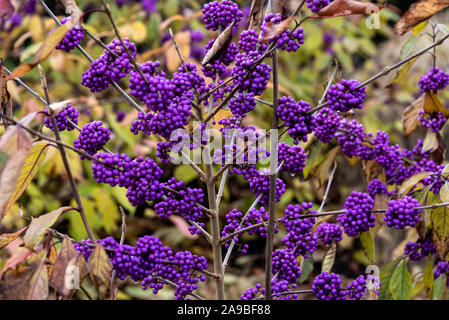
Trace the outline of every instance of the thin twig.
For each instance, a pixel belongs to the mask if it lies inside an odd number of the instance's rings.
[[[120,42],[127,55],[129,60],[133,66],[135,70],[139,73],[142,78],[147,86],[149,85],[148,79],[146,77],[141,69],[136,62],[134,58],[131,54],[128,48],[125,44],[121,36],[117,26],[113,18],[108,6],[105,1],[106,0],[101,0],[101,2],[112,26],[116,35]]]
[[[119,208],[122,220],[121,231],[120,245],[123,245],[125,239],[125,235],[127,230],[126,220],[126,216],[122,207],[120,205]],[[111,300],[115,300],[114,289],[114,285],[116,277],[116,272],[115,268],[112,272],[110,284],[110,288]]]

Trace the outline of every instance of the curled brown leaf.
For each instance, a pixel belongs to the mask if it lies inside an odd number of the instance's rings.
[[[361,14],[371,14],[379,12],[383,7],[382,5],[375,4],[367,2],[362,2],[351,0],[335,0],[327,6],[322,9],[316,14],[309,17],[310,18],[331,18],[345,16]]]

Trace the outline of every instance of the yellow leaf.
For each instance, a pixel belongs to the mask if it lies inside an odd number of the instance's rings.
[[[403,182],[399,189],[398,194],[401,196],[406,194],[414,187],[423,179],[431,175],[433,173],[427,172],[423,172],[415,175],[409,178]]]
[[[59,216],[63,213],[74,209],[71,207],[61,207],[46,214],[42,215],[37,218],[32,220],[26,233],[24,239],[25,246],[31,250],[33,250],[35,246],[42,238],[46,229],[52,226],[57,220]]]
[[[413,36],[416,36],[422,32],[428,24],[428,21],[425,21],[417,25],[413,28]]]
[[[143,22],[141,21],[136,21],[131,24],[133,32],[131,36],[133,41],[137,42],[138,43],[142,43],[145,41],[147,34],[147,29]]]
[[[5,213],[7,213],[11,207],[17,200],[21,195],[29,184],[37,172],[45,157],[46,152],[48,145],[46,142],[41,141],[41,142],[34,143],[27,156],[24,162],[16,183],[16,187],[12,196],[7,206],[6,205]]]
[[[20,236],[27,228],[28,227],[25,227],[14,233],[5,233],[0,235],[0,249],[4,248],[6,246]]]
[[[449,182],[445,182],[445,183],[440,190],[439,194],[442,202],[449,202]]]

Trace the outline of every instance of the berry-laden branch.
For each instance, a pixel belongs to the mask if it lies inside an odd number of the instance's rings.
[[[356,90],[361,88],[373,82],[382,77],[388,75],[392,71],[400,67],[410,61],[424,54],[435,47],[440,45],[449,38],[449,33],[442,37],[437,41],[436,41],[419,51],[412,55],[397,62],[392,65],[385,68],[380,72],[365,81],[354,88]],[[328,101],[323,103],[319,104],[314,108],[309,111],[308,114],[312,114],[322,109],[328,105]]]
[[[71,188],[74,197],[78,207],[78,210],[87,233],[89,237],[94,244],[95,241],[95,237],[87,219],[81,199],[79,194],[78,189],[71,170],[70,165],[67,158],[64,147],[58,143],[58,146],[60,153]],[[42,85],[44,93],[46,97],[46,103],[48,107],[51,104],[48,92],[47,82],[44,71],[40,65],[38,65]],[[57,141],[60,142],[61,138],[57,123],[55,117],[50,115],[53,130]],[[52,111],[49,107],[49,112],[53,112]]]

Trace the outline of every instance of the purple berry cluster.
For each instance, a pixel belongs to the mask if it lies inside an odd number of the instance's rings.
[[[322,243],[326,245],[330,245],[333,242],[338,242],[342,240],[342,229],[340,225],[331,223],[323,222],[316,228],[315,233],[317,235],[318,239],[322,241]]]
[[[320,140],[325,143],[332,141],[336,133],[340,126],[340,121],[341,121],[339,116],[336,112],[331,109],[327,108],[323,108],[316,114],[315,119],[316,125],[314,131],[315,136]]]
[[[183,216],[185,219],[195,221],[199,220],[202,216],[203,212],[201,207],[196,204],[198,203],[202,203],[204,199],[204,194],[202,190],[197,188],[185,188],[185,185],[184,181],[177,181],[177,178],[173,177],[163,185],[175,191],[167,191],[165,194],[165,199],[154,206],[156,214],[162,217],[167,218],[174,213]]]
[[[307,156],[303,149],[298,146],[290,146],[284,142],[278,143],[278,164],[283,163],[281,170],[288,172],[292,175],[298,174],[302,173],[303,169],[304,169]]]
[[[317,299],[322,300],[345,300],[345,294],[346,296],[345,290],[340,287],[342,282],[340,276],[334,273],[329,273],[325,271],[315,277],[312,285],[312,289]]]
[[[353,237],[358,236],[362,232],[368,231],[370,228],[375,226],[376,219],[372,211],[374,205],[374,201],[369,194],[363,193],[353,191],[349,197],[347,197],[344,206],[346,213],[338,215],[337,218],[338,223],[343,227],[345,232],[348,236]]]
[[[415,208],[420,206],[419,201],[409,196],[405,196],[396,200],[390,200],[388,203],[388,208],[385,214],[384,220],[388,227],[393,227],[396,229],[403,229],[408,226],[415,227],[419,221],[419,217],[421,210]]]
[[[428,114],[427,114],[423,109],[419,111],[419,120],[422,126],[427,128],[431,130],[429,131],[435,132],[439,132],[447,121],[447,119],[441,112],[437,112],[430,115]]]
[[[346,289],[346,293],[348,300],[360,300],[361,298],[368,288],[367,285],[368,283],[375,289],[378,296],[380,293],[379,289],[381,285],[381,283],[378,278],[372,275],[360,275],[360,276],[349,284],[348,284]]]
[[[57,125],[59,131],[67,130],[70,131],[76,128],[72,125],[69,121],[69,120],[76,125],[78,124],[78,118],[79,114],[78,110],[77,110],[69,104],[67,107],[55,115],[54,115]],[[50,117],[46,117],[44,120],[45,126],[53,131],[52,121]]]
[[[93,155],[95,154],[109,141],[111,133],[107,128],[103,126],[103,121],[95,121],[85,125],[82,129],[79,136],[77,140],[74,141],[74,146],[79,149],[85,150],[88,154]],[[82,160],[85,157],[81,157]]]
[[[433,242],[431,237],[426,237],[428,238],[418,240],[417,242],[408,242],[405,247],[404,249],[404,253],[410,257],[410,260],[415,261],[419,261],[421,260],[428,255],[436,253],[436,249]]]
[[[320,10],[328,5],[333,0],[306,0],[308,7],[311,11],[316,13],[320,11]]]
[[[329,107],[335,111],[346,112],[352,109],[361,109],[363,102],[365,98],[365,87],[363,86],[357,89],[357,87],[362,84],[356,80],[346,80],[344,79],[339,83],[334,84],[329,88],[327,98]]]
[[[255,108],[256,104],[256,101],[253,93],[241,93],[235,97],[231,98],[229,102],[229,108],[234,115],[236,116],[245,117],[247,113],[251,111]]]
[[[445,88],[449,85],[449,74],[440,69],[441,68],[435,67],[437,68],[431,68],[426,74],[421,76],[418,84],[420,87],[422,92],[434,91],[441,90]]]
[[[343,119],[340,124],[339,130],[336,134],[337,143],[341,146],[343,152],[346,156],[350,157],[359,155],[360,147],[362,143],[366,136],[364,127],[356,119],[350,122],[346,119]]]
[[[297,259],[296,259],[295,255],[291,250],[287,249],[278,249],[273,252],[272,257],[272,269],[273,275],[278,273],[278,279],[285,280],[290,283],[294,283],[300,278],[301,274],[300,268],[299,268]]]
[[[163,245],[161,241],[156,237],[147,235],[138,239],[135,246],[118,244],[112,237],[98,240],[107,251],[110,260],[118,278],[122,280],[129,276],[133,280],[137,282],[141,282],[143,291],[150,287],[155,295],[166,284],[165,280],[169,280],[177,285],[174,292],[175,299],[179,300],[183,299],[190,293],[197,289],[199,281],[205,282],[205,276],[199,272],[208,269],[207,261],[204,257],[195,255],[188,251],[182,251],[174,253],[169,247]],[[93,249],[92,249],[90,240],[86,240],[74,245],[76,250],[84,256],[88,261]]]
[[[269,199],[270,181],[270,176],[268,171],[266,171],[270,169],[264,169],[263,172],[258,171],[254,171],[249,179],[249,185],[251,190],[254,194],[258,195],[262,194],[262,197],[260,201],[261,205],[267,204]],[[286,186],[282,179],[278,178],[276,180],[275,201],[278,202],[280,201],[281,197],[285,192]]]
[[[120,80],[130,73],[131,65],[129,58],[119,39],[113,39],[112,43],[107,46],[110,51],[106,50],[100,57],[91,64],[90,68],[83,73],[81,79],[81,84],[90,89],[91,92],[98,92],[107,89],[110,83]],[[136,47],[127,37],[123,41],[128,50],[134,59],[136,55]]]
[[[56,46],[56,49],[63,50],[67,52],[69,52],[73,50],[76,46],[78,46],[83,39],[84,37],[84,30],[79,27],[78,25],[74,25],[66,34],[62,41]],[[61,24],[65,24],[67,22],[71,21],[70,17],[61,20]]]
[[[224,0],[220,2],[218,1],[209,2],[204,5],[202,10],[203,16],[204,21],[206,29],[216,31],[220,29],[224,29],[234,21],[237,25],[243,16],[243,12],[239,10],[238,4],[228,0]]]
[[[307,113],[311,111],[310,104],[306,102],[301,100],[297,102],[292,98],[284,96],[279,99],[279,104],[277,112],[278,117],[282,120],[289,129],[288,130],[289,135],[294,139],[295,145],[300,141],[307,141],[307,135],[312,132],[316,125],[313,115]]]
[[[232,70],[232,76],[236,76],[234,83],[239,86],[239,92],[252,92],[255,96],[261,95],[266,88],[270,77],[271,67],[266,64],[261,63],[254,67],[253,65],[260,56],[260,53],[256,51],[252,51],[247,53],[240,53],[236,55],[235,60],[235,66]]]
[[[118,185],[128,189],[126,195],[131,204],[135,206],[145,204],[146,201],[151,201],[160,199],[163,195],[162,186],[160,179],[163,172],[156,162],[149,158],[144,158],[140,157],[132,160],[124,154],[110,154],[100,152],[97,156],[103,163],[95,160],[92,167],[93,177],[100,183],[107,183],[113,186]]]
[[[314,252],[318,245],[318,238],[316,234],[311,231],[315,222],[315,217],[307,217],[308,215],[317,213],[312,208],[313,204],[309,202],[304,202],[297,205],[288,205],[284,212],[286,214],[279,220],[284,224],[288,234],[282,239],[282,243],[288,248],[297,256],[302,255],[306,257]]]
[[[255,51],[257,50],[257,45],[261,43],[258,40],[259,36],[257,32],[253,30],[246,30],[241,32],[240,37],[238,44],[238,48],[241,50],[248,52]]]
[[[387,185],[383,183],[380,179],[374,178],[376,179],[372,179],[367,186],[367,191],[370,196],[374,199],[377,194],[388,194],[388,192]]]

